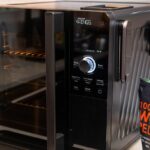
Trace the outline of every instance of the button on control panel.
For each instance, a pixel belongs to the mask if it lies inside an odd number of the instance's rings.
[[[74,85],[73,88],[75,91],[79,91],[80,90],[79,87]]]
[[[96,85],[99,86],[104,86],[105,85],[104,80],[98,79],[96,81]]]
[[[83,78],[85,84],[87,85],[91,85],[93,81],[93,79],[91,78]]]
[[[85,86],[84,91],[88,93],[92,92],[92,89],[90,87],[86,87]]]
[[[72,78],[75,83],[79,83],[81,79],[80,77],[76,76],[72,76]]]
[[[87,78],[83,77],[79,78],[76,78],[72,77],[72,89],[75,94],[79,94],[85,96],[89,96],[100,97],[105,98],[107,95],[107,82],[101,79]]]

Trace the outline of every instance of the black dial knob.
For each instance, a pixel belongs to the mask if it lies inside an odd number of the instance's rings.
[[[87,56],[83,58],[80,62],[79,66],[80,70],[84,73],[89,73],[89,74],[94,72],[96,68],[96,64],[94,59],[90,56]]]

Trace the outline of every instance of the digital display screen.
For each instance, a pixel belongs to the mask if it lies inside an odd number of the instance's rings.
[[[95,22],[96,20],[95,18],[91,18],[91,16],[86,16],[88,17],[83,16],[79,17],[75,16],[74,19],[74,50],[77,51],[97,52],[100,52],[107,51],[108,47],[108,24],[107,26],[108,21],[105,19],[104,19],[103,15],[98,14],[100,19]]]

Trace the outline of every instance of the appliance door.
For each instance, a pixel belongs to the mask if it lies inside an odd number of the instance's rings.
[[[48,137],[48,150],[66,150],[66,143],[65,145],[66,140],[67,114],[67,100],[65,86],[65,54],[64,23],[64,14],[61,12],[47,12],[46,15],[45,20],[46,24],[45,22],[46,30],[45,28],[46,37],[45,41],[46,45],[46,54],[47,60],[46,58],[47,74],[47,109],[48,107],[47,114],[47,129],[48,129],[47,133]]]
[[[45,12],[38,10],[31,10],[9,9],[1,9],[0,12],[0,143],[6,143],[11,146],[18,150],[21,149],[31,150],[29,149],[43,150],[47,148],[46,111],[46,74],[45,51]]]

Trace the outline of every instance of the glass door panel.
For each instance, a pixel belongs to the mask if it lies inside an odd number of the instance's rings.
[[[4,9],[0,11],[0,142],[9,144],[18,149],[31,149],[42,150],[46,149],[46,143],[47,139],[46,130],[46,74],[45,55],[45,23],[44,18],[45,12],[38,10],[31,10],[9,9]]]

